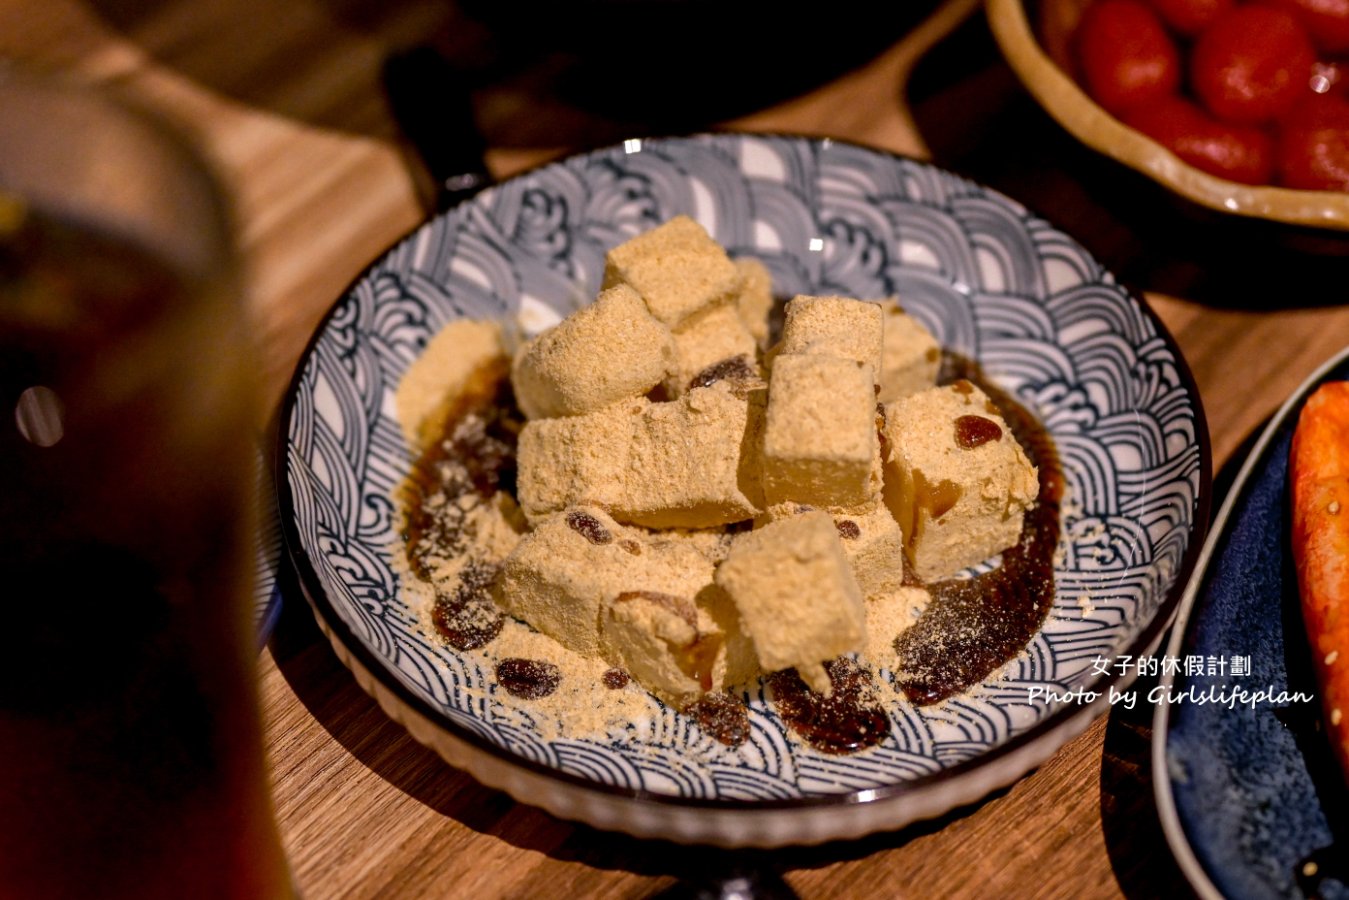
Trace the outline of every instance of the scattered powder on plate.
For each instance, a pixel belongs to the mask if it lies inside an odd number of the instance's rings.
[[[918,618],[931,596],[922,587],[902,587],[878,602],[870,600],[866,602],[866,643],[862,655],[864,660],[878,668],[894,671],[898,663],[898,657],[893,643],[895,636],[908,629]]]
[[[518,433],[519,416],[500,403],[506,363],[500,326],[462,320],[446,327],[427,347],[400,383],[395,402],[405,435],[416,448],[435,438],[447,422],[456,422],[441,453],[424,454],[420,467],[421,514],[409,513],[406,541],[397,541],[393,554],[408,608],[432,643],[445,644],[435,622],[437,599],[478,591],[484,596],[497,567],[513,549],[526,528],[518,506],[507,489],[514,486],[514,433]],[[520,621],[502,615],[499,633],[483,644],[453,651],[454,656],[441,661],[448,668],[456,661],[478,671],[480,677],[457,688],[500,704],[543,738],[597,738],[632,742],[633,736],[661,728],[658,703],[636,680],[623,681],[605,659],[584,657]],[[904,587],[882,602],[866,602],[867,643],[862,654],[863,664],[900,691],[892,676],[899,662],[894,639],[917,621],[931,596],[922,587]],[[557,684],[551,691],[524,700],[511,695],[497,679],[498,665],[504,660],[528,660],[557,667]],[[670,538],[690,541],[714,559],[725,553],[725,535],[711,531],[670,534]],[[476,450],[509,442],[507,450],[489,449],[484,461],[475,459]],[[707,753],[733,752],[727,747],[711,743]],[[474,609],[490,619],[495,609],[485,605]],[[474,629],[497,624],[473,619]],[[542,692],[552,686],[551,678],[545,678]]]

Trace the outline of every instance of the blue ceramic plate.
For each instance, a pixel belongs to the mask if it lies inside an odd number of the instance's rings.
[[[1154,730],[1154,768],[1158,807],[1169,841],[1185,873],[1202,896],[1251,898],[1302,897],[1323,876],[1349,861],[1349,846],[1343,844],[1344,788],[1318,724],[1318,704],[1301,617],[1287,522],[1288,452],[1303,400],[1323,381],[1349,378],[1349,349],[1314,374],[1276,414],[1249,455],[1219,513],[1183,600],[1167,658],[1204,657],[1204,675],[1180,673],[1162,678],[1160,687],[1181,699],[1158,705]],[[1230,704],[1221,701],[1239,691],[1270,691],[1274,697]],[[1349,897],[1343,883],[1328,880],[1318,887],[1324,897]],[[1231,659],[1249,660],[1248,674],[1232,675]],[[1211,657],[1227,671],[1208,674]],[[1220,702],[1198,702],[1212,690]],[[1338,851],[1332,849],[1337,831],[1342,835]]]
[[[297,371],[281,428],[280,491],[287,539],[304,587],[338,654],[390,715],[456,765],[521,800],[596,826],[685,841],[769,845],[850,837],[938,814],[1013,781],[1087,726],[1104,702],[1046,702],[1031,690],[1104,689],[1092,661],[1149,648],[1164,629],[1196,552],[1210,484],[1206,429],[1192,379],[1161,323],[1071,238],[1002,195],[926,164],[839,142],[781,136],[709,135],[632,142],[553,163],[495,187],[416,230],[368,270],[330,313]],[[762,258],[780,294],[896,295],[950,349],[978,360],[988,375],[1040,418],[1057,443],[1069,484],[1056,570],[1057,599],[1043,631],[1000,678],[938,706],[918,710],[886,687],[892,732],[882,746],[855,756],[828,756],[793,740],[758,688],[749,694],[752,737],[736,751],[711,741],[681,715],[651,699],[646,716],[621,733],[585,740],[548,739],[480,666],[426,637],[396,573],[398,511],[391,497],[412,463],[393,412],[394,387],[431,336],[456,317],[515,317],[526,307],[567,311],[597,292],[606,249],[681,212],[694,216],[733,254]]]

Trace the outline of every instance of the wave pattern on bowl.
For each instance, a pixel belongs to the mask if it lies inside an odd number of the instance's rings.
[[[691,798],[757,801],[843,793],[912,781],[985,753],[1061,708],[1028,698],[1029,688],[1088,688],[1101,677],[1092,663],[1128,650],[1174,586],[1190,547],[1203,467],[1197,412],[1174,351],[1152,320],[1076,242],[999,194],[924,164],[826,140],[724,135],[635,142],[544,167],[486,192],[416,232],[377,263],[337,307],[299,377],[289,426],[287,474],[301,546],[337,616],[401,684],[459,728],[522,758],[601,784]],[[545,739],[525,708],[498,700],[492,674],[427,637],[405,601],[391,563],[399,514],[390,498],[411,464],[392,405],[398,379],[437,330],[456,317],[510,317],[526,298],[564,312],[595,295],[607,248],[680,212],[694,216],[734,255],[755,255],[768,264],[777,293],[837,293],[872,299],[895,294],[949,349],[979,360],[985,371],[1041,418],[1057,444],[1069,484],[1056,572],[1057,598],[1043,631],[1000,678],[944,705],[918,710],[884,687],[893,731],[877,750],[841,758],[814,752],[789,736],[758,688],[750,696],[752,738],[735,750],[716,744],[686,718],[651,700],[649,718],[606,740]]]

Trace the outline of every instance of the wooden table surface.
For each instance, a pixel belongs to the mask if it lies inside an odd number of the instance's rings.
[[[469,72],[491,172],[499,178],[560,154],[637,134],[712,128],[826,134],[926,158],[1008,193],[1063,227],[1148,300],[1174,334],[1201,389],[1218,473],[1294,386],[1349,339],[1346,242],[1200,213],[1076,145],[1035,106],[1002,62],[974,0],[866,18],[828,38],[832,56],[803,41],[745,52],[756,77],[743,82],[740,58],[717,57],[724,90],[703,76],[693,97],[666,90],[615,99],[602,86],[666,68],[679,78],[680,52],[647,52],[651,31],[616,33],[630,4],[590,3],[589,43],[572,31],[544,29],[559,45],[552,47],[520,25],[548,4],[497,3],[496,21],[482,21],[493,4],[426,0],[237,0],[0,0],[0,54],[28,65],[113,84],[187,124],[208,148],[234,198],[270,406],[274,409],[307,340],[328,306],[363,267],[422,218],[421,174],[400,145],[377,79],[381,60],[392,49],[430,41]],[[939,896],[1152,896],[1185,890],[1162,838],[1151,796],[1150,709],[1115,710],[1022,781],[977,805],[897,833],[787,852],[730,854],[631,839],[569,824],[511,800],[447,766],[386,719],[322,642],[302,603],[292,603],[258,669],[278,820],[298,884],[308,898],[347,896],[696,896],[698,872],[751,874],[766,896],[840,897]],[[729,23],[746,34],[726,46],[756,45],[746,23]],[[803,38],[812,29],[788,26],[773,39]]]

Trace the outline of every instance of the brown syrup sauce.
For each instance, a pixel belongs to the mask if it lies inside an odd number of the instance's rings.
[[[491,595],[491,586],[497,574],[497,567],[474,562],[465,566],[460,582],[451,595],[438,595],[434,603],[432,613],[433,625],[450,646],[460,650],[472,650],[490,643],[502,630],[504,620]]]
[[[621,689],[626,687],[630,683],[631,677],[624,669],[614,667],[605,671],[602,676],[602,682],[606,688],[613,690]]]
[[[693,377],[687,386],[689,390],[701,387],[707,387],[722,381],[729,381],[741,384],[760,380],[756,368],[742,355],[725,359],[708,367]]]
[[[516,447],[523,418],[516,405],[507,374],[507,361],[502,359],[477,371],[444,413],[440,439],[433,441],[414,465],[402,491],[402,502],[407,511],[404,535],[409,565],[418,576],[430,581],[427,558],[464,550],[464,534],[447,529],[444,517],[438,514],[442,497],[450,503],[470,494],[487,501],[499,491],[514,493],[516,476]]]
[[[553,694],[561,683],[561,672],[557,665],[544,661],[518,658],[508,658],[500,661],[496,666],[497,681],[509,694],[524,699],[539,699]]]
[[[613,537],[606,527],[596,518],[582,511],[574,511],[567,514],[565,521],[568,527],[585,537],[593,544],[600,545],[612,543]]]
[[[822,752],[836,755],[857,752],[880,744],[889,734],[889,719],[883,707],[877,702],[874,681],[870,672],[847,657],[840,657],[825,664],[833,688],[827,697],[809,689],[793,668],[769,675],[768,681],[778,713],[785,723],[809,745]]]
[[[1003,433],[1001,427],[991,420],[983,416],[965,415],[957,418],[954,426],[957,445],[963,449],[974,449],[987,443],[1001,440]]]
[[[504,359],[480,369],[444,412],[441,434],[416,462],[401,494],[407,514],[404,534],[407,558],[412,571],[425,581],[432,582],[432,560],[466,552],[469,537],[463,533],[461,498],[470,497],[486,503],[499,491],[515,491],[515,449],[523,418],[516,406],[507,376],[507,363]],[[431,623],[446,643],[459,650],[477,649],[491,642],[500,633],[504,621],[490,594],[498,568],[492,564],[470,559],[451,593],[439,593],[432,607]]]
[[[1039,489],[1036,505],[1027,512],[1019,543],[1003,552],[999,568],[966,580],[951,580],[928,585],[932,598],[918,622],[896,638],[893,645],[899,657],[898,684],[905,695],[917,705],[932,705],[974,686],[1021,652],[1038,632],[1052,605],[1054,594],[1053,558],[1060,534],[1060,507],[1065,481],[1053,440],[1031,414],[1008,394],[995,388],[972,361],[948,354],[943,364],[944,382],[955,376],[976,383],[996,404],[1011,431],[1038,469]]]
[[[684,713],[693,717],[703,731],[721,743],[731,747],[737,747],[749,738],[750,728],[747,707],[739,698],[724,692],[714,692],[706,694],[685,708]]]

